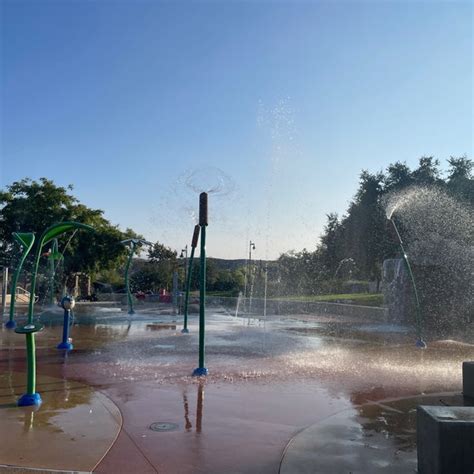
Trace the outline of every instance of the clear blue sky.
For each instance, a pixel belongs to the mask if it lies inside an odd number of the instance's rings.
[[[397,159],[414,166],[421,155],[433,155],[443,161],[451,155],[473,155],[472,41],[473,7],[471,2],[352,1],[348,2],[236,2],[81,1],[1,0],[1,186],[24,177],[47,177],[62,185],[73,184],[78,198],[91,207],[103,209],[108,219],[180,250],[190,240],[193,225],[188,208],[197,208],[197,198],[184,187],[182,176],[199,166],[218,167],[234,180],[236,188],[229,196],[211,197],[208,249],[211,256],[245,258],[249,238],[257,242],[256,258],[274,257],[289,249],[313,248],[324,225],[326,212],[343,212],[355,192],[361,168],[378,171]]]

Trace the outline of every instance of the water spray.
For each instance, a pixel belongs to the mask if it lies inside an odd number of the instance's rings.
[[[13,232],[13,237],[21,246],[23,252],[21,256],[20,261],[16,270],[13,277],[12,284],[10,292],[11,293],[10,302],[9,319],[6,324],[5,323],[6,328],[13,329],[16,327],[16,323],[14,319],[16,298],[16,291],[18,279],[22,269],[24,262],[26,258],[33,246],[35,239],[35,235],[32,233],[19,233]]]
[[[402,251],[403,258],[405,262],[412,284],[414,292],[416,304],[416,321],[417,337],[416,346],[420,348],[425,349],[427,345],[422,337],[422,324],[421,307],[419,297],[415,280],[413,272],[406,252],[403,243],[403,241],[397,227],[392,213],[389,218],[394,228],[396,233],[399,240],[399,244]]]
[[[63,257],[59,252],[58,247],[58,240],[53,238],[51,249],[49,255],[48,253],[48,258],[50,262],[50,278],[49,287],[50,291],[49,298],[49,305],[55,305],[54,296],[55,292],[54,291],[54,280],[56,272],[56,267],[55,262],[56,260],[60,261]]]
[[[17,402],[18,406],[23,406],[40,405],[42,401],[40,394],[36,392],[36,363],[35,342],[34,333],[44,330],[44,326],[40,322],[33,323],[33,313],[34,309],[36,280],[43,247],[55,238],[68,231],[79,228],[91,231],[95,230],[91,226],[75,222],[63,222],[52,225],[44,231],[37,245],[33,265],[27,324],[16,328],[15,332],[19,334],[25,334],[26,338],[27,358],[27,392],[21,396]]]
[[[129,271],[133,256],[135,252],[137,246],[145,245],[152,246],[154,244],[150,242],[143,239],[128,239],[121,241],[122,244],[129,246],[130,250],[125,270],[125,281],[127,293],[128,309],[129,307],[128,314],[131,315],[135,313],[133,306],[133,299],[130,286],[129,275]]]
[[[191,283],[193,262],[195,250],[197,246],[200,230],[200,225],[195,225],[194,231],[191,244],[191,253],[188,264],[188,269],[186,285],[185,293],[184,310],[184,322],[183,326],[182,333],[189,333],[188,326],[187,328],[188,320],[188,308],[190,289]]]
[[[71,311],[75,305],[75,301],[73,297],[67,295],[62,298],[60,303],[62,308],[64,309],[63,330],[62,341],[57,347],[57,349],[64,350],[68,351],[73,349],[73,346],[69,338],[69,331],[70,325]]]
[[[204,367],[205,361],[205,308],[206,286],[206,228],[208,224],[208,195],[206,192],[202,192],[199,197],[199,224],[201,236],[200,259],[200,301],[199,324],[199,367],[194,370],[192,376],[204,376],[208,374],[208,369]]]

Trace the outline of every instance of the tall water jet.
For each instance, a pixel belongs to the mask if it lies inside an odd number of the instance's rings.
[[[206,228],[208,224],[208,195],[206,192],[202,192],[199,197],[199,223],[201,236],[200,259],[200,289],[199,332],[199,366],[193,372],[193,376],[204,376],[208,374],[208,370],[205,366],[205,308],[206,286]]]
[[[17,268],[14,274],[10,291],[11,295],[10,299],[9,320],[5,325],[7,328],[12,329],[16,327],[16,323],[14,319],[16,298],[16,291],[18,279],[22,269],[25,260],[30,251],[34,245],[35,237],[34,233],[19,233],[15,232],[12,234],[14,239],[19,243],[22,249],[21,257]]]
[[[128,257],[125,270],[125,282],[127,294],[128,308],[128,314],[132,315],[136,313],[135,312],[133,306],[133,299],[131,291],[129,276],[129,272],[133,256],[135,252],[137,247],[144,245],[153,246],[153,243],[150,242],[143,239],[137,239],[133,238],[120,241],[124,245],[129,246],[130,251]]]
[[[53,306],[55,302],[54,299],[54,280],[56,272],[56,266],[55,262],[56,260],[60,261],[64,256],[59,252],[58,245],[58,240],[53,238],[51,249],[46,255],[49,261],[50,266],[49,285],[49,304]]]
[[[411,187],[387,196],[385,203],[387,218],[396,221],[397,235],[398,241],[403,235],[403,256],[408,255],[412,275],[407,270],[407,278],[415,274],[419,306],[423,313],[423,332],[430,331],[439,336],[444,337],[462,336],[459,331],[465,334],[464,326],[472,320],[472,309],[474,302],[474,280],[472,271],[474,260],[474,214],[469,203],[454,198],[441,189],[433,187]],[[403,307],[403,298],[400,302]]]
[[[387,216],[391,222],[395,230],[397,236],[399,240],[399,244],[401,249],[403,258],[405,262],[412,284],[414,292],[416,305],[416,321],[417,337],[416,346],[420,348],[426,348],[427,346],[422,336],[422,322],[421,309],[419,297],[413,272],[409,261],[408,256],[405,250],[401,236],[395,222],[393,214]]]
[[[189,298],[191,283],[192,275],[192,271],[195,249],[196,249],[199,237],[200,229],[200,225],[195,225],[195,226],[191,243],[191,253],[188,264],[188,269],[186,281],[185,297],[184,306],[184,322],[183,326],[182,333],[189,333],[188,326],[187,328],[188,320],[188,314]]]
[[[23,406],[40,405],[42,401],[40,394],[36,392],[36,363],[35,342],[34,333],[44,330],[44,326],[40,323],[33,323],[33,315],[35,299],[35,293],[36,281],[42,249],[48,243],[60,235],[73,229],[83,229],[93,231],[94,229],[88,225],[75,222],[63,222],[52,225],[44,231],[37,245],[33,265],[28,312],[28,319],[26,325],[16,328],[14,332],[26,335],[27,361],[27,392],[21,396],[17,402],[18,406]]]

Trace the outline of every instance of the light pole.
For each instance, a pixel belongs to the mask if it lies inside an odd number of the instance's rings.
[[[181,294],[183,295],[186,290],[186,286],[188,266],[188,245],[186,244],[182,250],[181,248],[181,253],[178,258],[184,259],[184,274],[183,285],[183,289]],[[183,302],[182,297],[183,299],[182,295],[181,298],[179,304],[179,312],[181,312],[182,302]]]
[[[184,259],[184,274],[183,287],[183,291],[185,291],[186,287],[187,276],[187,272],[188,252],[188,245],[186,244],[184,248],[184,249],[181,250],[180,258],[183,259]]]
[[[249,253],[248,268],[249,282],[248,280],[249,288],[249,305],[248,310],[250,315],[251,310],[252,300],[253,287],[252,274],[252,261],[251,263],[252,255],[252,250],[256,250],[255,243],[251,241],[249,243]]]
[[[249,245],[249,254],[246,271],[245,278],[244,297],[247,297],[247,286],[250,286],[250,273],[252,254],[252,250],[255,250],[255,243],[250,240]]]

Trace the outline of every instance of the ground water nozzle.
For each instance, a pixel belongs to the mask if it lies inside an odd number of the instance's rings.
[[[427,345],[423,339],[419,338],[419,340],[418,338],[415,345],[417,345],[415,346],[421,349],[426,349],[427,347]]]
[[[208,224],[208,195],[206,192],[202,192],[199,197],[199,224],[201,227],[209,225]]]
[[[62,299],[60,304],[64,311],[63,329],[62,342],[58,344],[57,349],[68,350],[72,350],[73,346],[69,338],[70,321],[71,317],[71,311],[75,305],[75,299],[71,296],[64,296]]]

